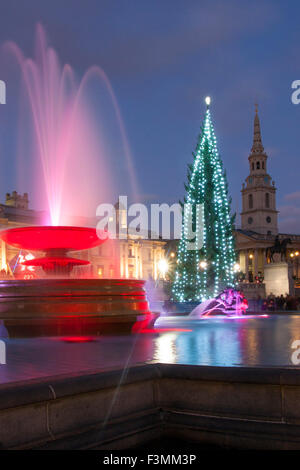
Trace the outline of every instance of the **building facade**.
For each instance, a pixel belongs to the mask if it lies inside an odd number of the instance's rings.
[[[102,278],[122,278],[149,279],[158,280],[161,276],[159,269],[159,262],[164,256],[164,250],[165,242],[160,239],[143,238],[142,236],[132,235],[128,234],[127,239],[110,239],[101,245],[92,249],[74,253],[77,258],[89,260],[91,264],[86,267],[74,268],[72,276],[88,276]],[[20,195],[15,191],[7,194],[5,204],[0,204],[0,230],[18,227],[34,225],[41,225],[46,213],[30,210],[29,207],[29,202],[27,193]],[[13,275],[16,267],[17,267],[22,256],[32,256],[35,254],[29,253],[22,253],[17,249],[7,245],[4,241],[1,241],[1,259],[0,257],[1,270],[5,270],[8,274]],[[80,219],[80,225],[92,226],[96,226],[96,220],[86,220]],[[117,207],[117,224],[124,218],[124,214]],[[24,270],[24,275],[28,277],[31,275],[34,277],[35,270]]]
[[[264,278],[264,267],[267,262],[266,252],[267,248],[273,246],[277,236],[280,241],[284,239],[290,239],[292,242],[287,245],[289,262],[293,265],[293,273],[296,286],[299,282],[298,262],[300,255],[300,235],[292,234],[279,233],[278,228],[278,213],[276,205],[276,188],[275,184],[267,170],[268,164],[268,157],[263,147],[258,112],[256,105],[254,121],[253,143],[249,157],[249,173],[241,189],[242,199],[241,228],[235,230],[236,249],[238,250],[239,263],[244,284],[249,284],[248,288],[258,289]],[[275,261],[280,261],[279,255],[275,255]],[[256,288],[253,284],[257,284]]]

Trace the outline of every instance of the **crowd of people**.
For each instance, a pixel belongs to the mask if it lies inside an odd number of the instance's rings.
[[[0,279],[3,280],[12,279],[13,277],[9,272],[7,273],[5,269],[1,269],[0,272]]]
[[[257,305],[253,305],[254,308],[261,311],[293,311],[300,310],[300,297],[289,295],[288,294],[284,295],[276,296],[271,293],[267,298],[263,299],[259,297],[255,300],[251,302]]]

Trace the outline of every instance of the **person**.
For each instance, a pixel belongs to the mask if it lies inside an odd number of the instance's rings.
[[[285,299],[282,293],[281,295],[276,298],[276,304],[277,310],[283,310],[284,308]]]
[[[287,310],[291,311],[296,310],[297,310],[297,304],[298,306],[297,298],[294,296],[289,295],[287,301]]]
[[[261,306],[262,311],[266,311],[268,307],[268,303],[266,299],[264,299],[262,303],[262,308]]]
[[[275,311],[275,299],[273,297],[269,296],[267,300],[267,309],[270,311]]]
[[[0,274],[0,279],[6,279],[7,275],[5,269],[1,269]]]
[[[255,310],[260,311],[261,309],[261,300],[262,300],[260,295],[258,294],[257,293],[255,300]]]

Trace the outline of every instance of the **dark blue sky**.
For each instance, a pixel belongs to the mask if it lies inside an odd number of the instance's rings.
[[[32,55],[35,26],[39,20],[45,27],[50,41],[63,62],[69,62],[80,76],[89,65],[98,64],[105,70],[115,91],[124,120],[131,148],[140,189],[145,201],[177,202],[183,195],[183,183],[186,177],[186,166],[190,161],[204,113],[204,96],[212,96],[212,111],[220,152],[227,172],[234,210],[241,209],[240,191],[242,183],[248,172],[248,156],[251,145],[255,101],[259,103],[263,142],[269,157],[268,171],[276,182],[281,232],[300,232],[300,194],[299,175],[300,107],[291,103],[291,82],[300,78],[299,44],[300,40],[300,5],[298,1],[260,0],[208,0],[157,0],[26,0],[0,0],[0,42],[11,39],[17,42],[28,55]],[[13,140],[15,129],[4,124],[5,119],[12,119],[16,106],[0,108],[0,138],[1,176],[0,200],[4,198],[5,192],[14,189],[15,158],[13,146],[8,143]],[[6,71],[0,65],[0,80]]]

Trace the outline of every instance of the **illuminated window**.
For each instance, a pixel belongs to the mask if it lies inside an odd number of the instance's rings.
[[[99,277],[103,277],[104,271],[104,270],[103,266],[98,266],[98,275]]]
[[[134,278],[134,269],[131,267],[129,267],[129,272],[128,270],[129,274],[129,278]]]

